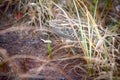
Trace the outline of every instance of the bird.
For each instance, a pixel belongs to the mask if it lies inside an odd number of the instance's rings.
[[[74,36],[70,34],[69,33],[67,34],[67,33],[64,33],[64,31],[62,31],[63,30],[57,27],[53,27],[52,25],[51,29],[53,33],[55,33],[56,35],[59,36],[60,38],[69,39],[69,40],[74,40]],[[66,32],[69,32],[69,29]],[[72,30],[71,30],[72,31]],[[72,33],[73,33],[73,32]]]

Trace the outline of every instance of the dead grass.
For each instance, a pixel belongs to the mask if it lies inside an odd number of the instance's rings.
[[[107,11],[105,12],[99,13],[98,8],[99,6],[96,0],[95,5],[97,6],[94,6],[92,2],[88,2],[81,0],[74,0],[76,1],[71,0],[67,6],[67,2],[61,1],[58,3],[53,2],[52,0],[47,3],[43,3],[39,0],[38,2],[28,1],[25,2],[21,0],[17,1],[19,2],[14,3],[14,4],[18,3],[19,5],[17,8],[17,10],[15,9],[16,12],[22,11],[23,15],[18,19],[14,22],[14,26],[18,25],[27,26],[35,26],[35,32],[46,32],[50,37],[51,35],[55,37],[55,41],[59,43],[55,47],[51,47],[53,56],[58,54],[59,51],[64,50],[68,50],[71,54],[72,52],[72,56],[65,56],[63,55],[64,58],[58,58],[60,57],[51,60],[47,59],[39,59],[39,57],[26,55],[16,55],[11,57],[7,56],[6,50],[0,49],[1,54],[4,59],[3,62],[9,62],[9,64],[13,64],[14,67],[12,67],[16,74],[17,75],[21,77],[23,78],[27,77],[33,77],[40,78],[43,76],[35,76],[38,75],[40,71],[44,70],[44,67],[54,61],[58,61],[60,62],[73,59],[81,58],[85,60],[86,60],[87,64],[83,64],[87,67],[88,71],[82,67],[78,63],[77,67],[76,65],[70,70],[78,68],[84,72],[89,73],[89,77],[93,77],[91,78],[97,80],[103,79],[107,79],[111,80],[119,78],[117,74],[115,73],[118,69],[117,65],[120,65],[115,60],[119,60],[119,56],[120,46],[119,47],[120,42],[119,37],[120,39],[119,33],[117,33],[117,31],[114,33],[108,29],[107,25],[102,22],[103,20],[102,18],[104,14],[107,15]],[[15,69],[18,68],[19,70],[19,66],[16,65],[15,61],[11,61],[16,59],[17,58],[21,58],[19,59],[25,58],[29,58],[38,62],[44,62],[44,64],[39,67],[37,67],[30,70],[34,71],[38,71],[33,75],[25,74],[21,74],[19,75],[19,72]],[[70,80],[69,76],[61,70],[60,71],[62,72],[59,72],[65,76],[67,80]],[[6,13],[9,9],[9,6],[13,6],[12,5],[9,1],[5,11]],[[0,32],[0,34],[3,34],[11,30],[7,29],[5,30]],[[51,70],[57,69],[56,65],[51,66]],[[74,50],[74,48],[77,48],[82,52],[80,53]],[[91,9],[94,7],[92,6],[96,7],[93,9],[96,11],[91,12]],[[69,64],[69,63],[64,66],[64,70]],[[23,28],[19,26],[20,30],[21,29]],[[89,9],[88,5],[89,6],[91,7]],[[17,16],[19,15],[15,15],[15,17]],[[106,20],[104,17],[104,21]],[[97,16],[100,15],[102,16]],[[13,28],[12,31],[14,30]],[[50,56],[49,54],[48,57]]]

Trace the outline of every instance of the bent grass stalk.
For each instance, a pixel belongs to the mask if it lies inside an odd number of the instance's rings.
[[[94,14],[93,12],[94,15],[93,16],[91,15],[83,1],[78,2],[77,0],[76,1],[76,2],[73,0],[74,5],[76,10],[77,15],[80,27],[79,29],[81,30],[79,30],[81,34],[81,41],[83,42],[81,42],[85,51],[84,50],[84,55],[90,58],[88,61],[87,59],[88,67],[90,75],[92,74],[93,70],[90,65],[92,64],[91,60],[92,62],[91,58],[92,59],[93,48],[95,48],[95,46],[93,44],[93,36],[91,35],[95,34],[93,32],[94,30],[96,34],[98,39],[101,39],[101,36],[97,27],[97,25],[95,21],[96,17],[98,2],[98,0],[96,1],[95,2]],[[81,10],[81,12],[85,15],[87,22],[87,27],[88,25],[87,29],[88,27],[87,33],[88,31],[88,36],[87,38],[86,33],[83,32],[83,27],[81,23],[80,12],[79,14],[78,9],[76,3],[77,4],[80,6]]]
[[[81,18],[80,18],[77,6],[74,0],[73,1],[74,5],[76,10],[79,23],[80,26],[79,31],[81,35],[81,40],[84,42],[81,42],[83,46],[83,48],[86,50],[83,50],[86,57],[87,55],[88,57],[88,49],[87,45],[86,36],[84,32],[83,31],[81,22]]]

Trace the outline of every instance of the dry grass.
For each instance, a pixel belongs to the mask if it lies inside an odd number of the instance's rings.
[[[26,3],[21,0],[20,0],[18,10],[19,10],[25,13],[24,14],[19,20],[18,19],[15,25],[31,25],[36,27],[36,31],[42,31],[46,30],[46,32],[50,32],[55,35],[53,36],[56,38],[56,42],[59,42],[60,44],[56,46],[51,48],[52,50],[52,55],[58,54],[57,53],[57,52],[63,49],[70,49],[73,53],[74,54],[71,58],[70,56],[63,58],[59,59],[47,60],[43,60],[33,56],[23,55],[17,55],[10,57],[8,57],[5,50],[1,49],[0,48],[0,53],[3,57],[4,59],[3,61],[11,63],[18,68],[20,68],[12,61],[10,60],[14,60],[16,58],[30,58],[38,62],[42,62],[46,63],[41,66],[31,70],[36,72],[37,70],[36,75],[42,70],[43,70],[45,66],[53,61],[58,61],[63,62],[61,61],[67,60],[81,58],[86,60],[88,64],[84,65],[87,66],[89,75],[90,77],[93,76],[95,80],[106,79],[112,80],[118,77],[115,73],[117,70],[117,64],[116,59],[120,58],[118,57],[120,49],[119,33],[113,33],[100,21],[102,21],[101,17],[97,16],[100,14],[97,11],[98,2],[94,3],[96,4],[95,10],[92,14],[89,9],[88,5],[94,6],[90,2],[86,2],[83,0],[71,0],[67,6],[67,2],[62,2],[61,0],[61,4],[65,3],[64,4],[63,6],[52,1],[52,0],[48,3],[43,3],[39,0],[39,1],[35,3],[36,2],[26,0]],[[37,76],[26,74],[18,75],[21,77],[29,77],[33,76],[35,77],[39,77],[41,76]],[[87,73],[87,71],[80,66],[78,65],[79,66],[74,66],[73,70],[74,69],[79,68],[83,71]],[[74,51],[74,48],[79,48],[82,52],[82,54],[78,53]],[[69,80],[70,80],[68,74],[67,76],[64,72],[60,72]],[[16,67],[12,67],[16,74],[17,73],[18,73],[15,68]],[[10,5],[10,3],[6,8],[5,12],[7,11]],[[68,10],[66,10],[66,5],[68,8]],[[68,63],[65,67],[69,65]],[[55,66],[52,67],[55,68]]]

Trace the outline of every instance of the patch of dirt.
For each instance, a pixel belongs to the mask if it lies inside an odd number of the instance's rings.
[[[79,58],[73,59],[69,59],[69,57],[67,56],[72,56],[71,52],[70,54],[70,49],[62,49],[58,51],[53,54],[53,59],[50,59],[49,55],[48,54],[47,44],[42,41],[40,35],[41,37],[41,32],[34,33],[34,29],[22,30],[22,31],[18,29],[14,30],[6,30],[8,31],[0,34],[0,47],[6,49],[8,54],[10,58],[12,57],[17,65],[20,67],[22,74],[21,74],[18,76],[24,80],[83,80],[88,79],[88,73],[84,70],[86,70],[84,65],[86,64],[85,60]],[[8,74],[11,73],[11,69],[10,64],[4,64],[4,66],[6,66],[4,70],[1,68],[3,68],[1,65],[0,74],[2,70],[2,73],[6,74],[7,71],[7,76],[0,76],[0,80],[13,80],[13,78],[15,79],[17,78],[13,75],[15,74]],[[52,40],[51,46],[53,49],[54,52],[56,50],[54,49],[58,49],[60,45],[59,42],[58,43],[52,35],[50,38],[51,42]],[[68,58],[68,59],[63,60],[65,59],[63,58]],[[59,60],[60,59],[62,60]]]

